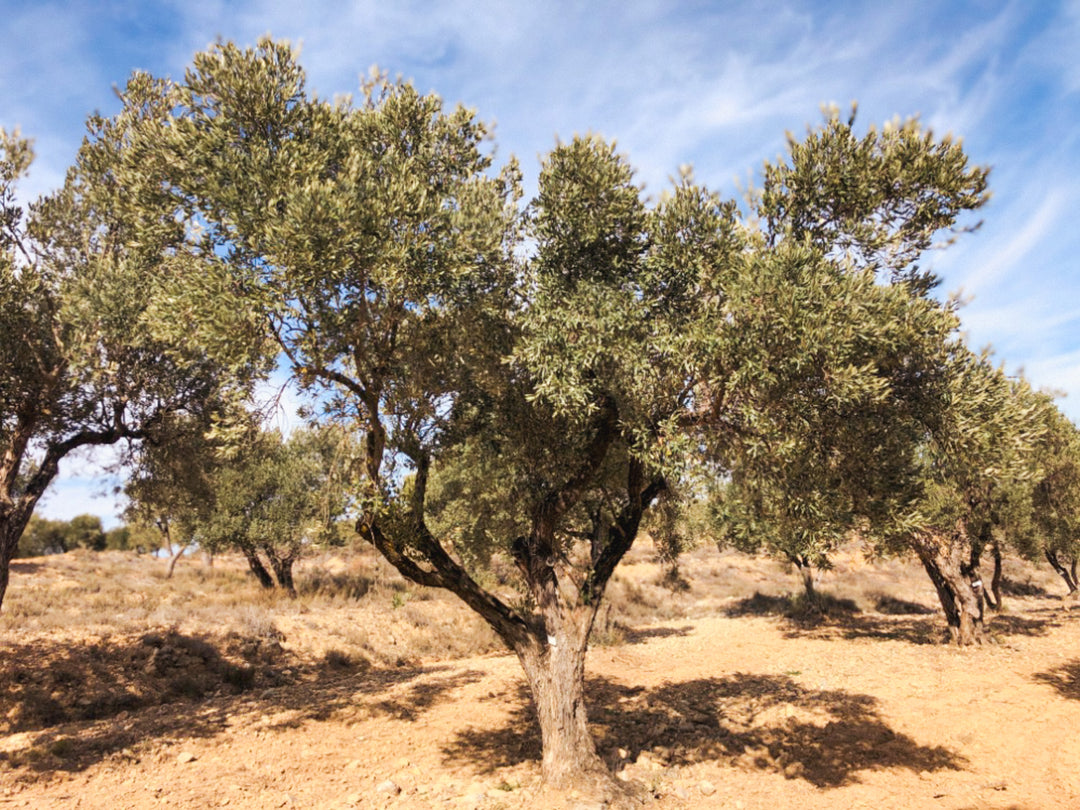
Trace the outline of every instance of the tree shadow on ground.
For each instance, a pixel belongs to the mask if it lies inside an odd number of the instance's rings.
[[[937,613],[935,609],[922,604],[897,598],[884,594],[877,597],[875,601],[875,612],[882,614],[896,616],[906,616],[915,615],[922,616],[933,615]]]
[[[825,640],[843,640],[866,639],[893,640],[915,645],[947,644],[951,640],[943,617],[935,610],[932,615],[859,614],[830,616],[817,623],[787,621],[784,630],[785,638],[813,638]],[[1014,636],[1043,637],[1062,625],[1056,609],[1037,609],[1027,611],[1028,615],[987,613],[985,619],[985,634],[990,639],[1001,639]]]
[[[620,761],[619,748],[628,750],[631,762],[644,752],[670,766],[680,766],[713,760],[746,770],[765,770],[804,780],[822,789],[854,783],[862,771],[902,768],[917,772],[964,768],[967,760],[945,747],[924,745],[891,729],[877,711],[877,698],[843,691],[808,689],[786,676],[737,674],[724,678],[699,679],[650,689],[628,687],[603,678],[590,679],[586,690],[599,751],[614,767]],[[443,750],[447,760],[464,762],[485,773],[540,757],[540,732],[524,685],[505,699],[517,702],[508,722],[500,729],[461,731]]]
[[[189,635],[166,631],[80,645],[40,642],[0,647],[0,732],[11,735],[0,754],[0,769],[25,767],[37,772],[79,771],[105,759],[136,759],[157,743],[177,738],[208,738],[223,732],[237,716],[249,715],[269,731],[279,731],[334,717],[385,715],[413,721],[452,690],[481,678],[483,673],[442,665],[373,669],[335,656],[321,662],[303,662],[273,640]]]
[[[1049,599],[1058,599],[1059,597],[1053,594],[1039,584],[1029,581],[1022,582],[1005,578],[1001,581],[1000,586],[1002,594],[1009,596],[1034,598]]]
[[[656,627],[634,628],[628,627],[623,629],[623,644],[639,644],[655,638],[677,637],[684,637],[690,635],[694,629],[691,625],[676,628],[666,627]]]
[[[729,617],[736,618],[750,615],[759,616],[779,616],[801,625],[814,626],[835,617],[854,615],[860,612],[858,605],[851,599],[838,597],[830,593],[822,591],[817,593],[812,597],[808,597],[804,594],[776,596],[755,591],[752,596],[736,600],[725,609],[724,614]]]
[[[1037,682],[1052,686],[1062,697],[1073,700],[1080,700],[1080,659],[1074,659],[1047,671],[1034,674],[1033,679]]]
[[[13,559],[10,564],[10,572],[21,576],[34,573],[45,567],[40,561]]]

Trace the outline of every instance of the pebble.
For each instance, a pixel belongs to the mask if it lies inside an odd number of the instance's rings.
[[[377,793],[383,793],[396,796],[401,793],[401,788],[392,780],[388,779],[378,784],[375,789]]]
[[[716,791],[715,785],[709,781],[706,780],[699,783],[698,789],[703,796],[712,796]]]
[[[194,761],[197,759],[195,755],[188,751],[186,751],[181,753],[177,756],[176,761],[179,764],[186,764]]]

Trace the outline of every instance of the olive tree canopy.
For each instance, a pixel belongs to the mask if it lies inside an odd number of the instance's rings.
[[[914,121],[859,137],[835,115],[791,149],[791,163],[767,169],[765,187],[746,213],[684,174],[654,205],[647,202],[629,163],[612,144],[594,135],[559,144],[544,158],[535,199],[522,208],[518,165],[494,166],[484,125],[468,109],[445,110],[439,99],[377,76],[364,85],[359,102],[313,98],[288,46],[264,40],[251,50],[224,43],[198,55],[182,82],[160,88],[167,114],[146,122],[128,149],[124,171],[172,194],[177,211],[195,211],[225,258],[201,278],[179,277],[161,305],[161,320],[223,362],[266,357],[266,343],[230,322],[258,323],[301,387],[319,395],[311,410],[316,420],[343,424],[364,438],[360,531],[407,579],[453,591],[488,622],[520,659],[540,718],[545,778],[555,784],[589,781],[614,789],[587,729],[583,696],[585,649],[606,584],[637,536],[644,514],[672,481],[704,476],[777,476],[808,445],[829,450],[804,472],[842,486],[828,514],[892,514],[881,495],[911,458],[907,433],[889,430],[892,409],[913,407],[956,318],[927,295],[933,280],[913,264],[932,239],[984,200],[985,170],[970,168],[956,143],[936,140]],[[474,570],[490,553],[506,554],[520,572],[516,590],[482,587]],[[823,422],[843,429],[843,439],[824,440],[811,429]]]

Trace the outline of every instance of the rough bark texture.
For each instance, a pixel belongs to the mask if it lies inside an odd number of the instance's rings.
[[[971,551],[970,544],[961,528],[947,534],[922,534],[913,539],[913,547],[936,589],[947,621],[951,640],[962,646],[981,643],[983,634],[983,612],[982,585],[976,571],[970,570]]]
[[[6,526],[0,526],[0,608],[2,606],[9,580],[10,564],[15,554],[20,533],[14,533]]]
[[[292,569],[295,558],[291,555],[284,556],[276,554],[272,549],[265,549],[279,587],[288,592],[290,596],[295,596],[296,592],[293,579]]]
[[[991,546],[991,550],[993,562],[993,571],[989,590],[985,592],[987,602],[992,609],[996,611],[1000,611],[1002,604],[1002,599],[1001,588],[1003,576],[1002,571],[1002,554],[998,544],[995,541]]]
[[[538,502],[532,514],[528,534],[513,540],[509,549],[535,607],[527,612],[515,610],[478,584],[431,532],[425,520],[425,500],[431,458],[421,451],[410,457],[416,466],[409,510],[411,518],[406,537],[390,537],[376,514],[363,515],[355,524],[358,534],[373,545],[405,578],[428,587],[439,587],[451,591],[482,617],[518,657],[526,676],[541,729],[544,782],[555,788],[577,788],[612,807],[626,803],[630,789],[617,780],[599,757],[587,723],[584,670],[588,638],[607,585],[615,569],[636,538],[644,512],[667,485],[662,477],[647,478],[642,463],[632,458],[626,463],[622,508],[612,517],[594,516],[591,534],[577,555],[564,536],[566,516],[598,482],[604,464],[618,435],[618,413],[611,398],[600,398],[589,444],[582,451],[580,467]],[[385,432],[373,416],[366,442],[368,472],[371,482],[378,482]]]
[[[516,652],[524,670],[529,685],[541,730],[542,744],[542,774],[546,783],[557,788],[578,787],[583,776],[601,785],[611,779],[610,773],[597,753],[594,741],[588,728],[584,689],[584,671],[588,636],[596,613],[596,609],[586,609],[564,620],[560,628],[547,638],[532,638]]]

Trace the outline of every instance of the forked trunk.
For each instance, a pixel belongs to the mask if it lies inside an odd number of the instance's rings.
[[[242,545],[241,550],[248,562],[249,568],[261,586],[265,589],[272,589],[274,586],[274,581],[270,574],[259,558],[256,551],[252,548],[246,545]]]
[[[1069,595],[1071,595],[1077,591],[1077,583],[1075,577],[1075,560],[1071,569],[1066,568],[1061,562],[1056,551],[1048,549],[1045,553],[1046,558],[1055,571],[1062,577],[1067,586]]]
[[[915,549],[937,592],[947,621],[951,641],[962,646],[981,643],[983,634],[983,604],[980,592],[981,584],[976,574],[968,570],[965,564],[970,558],[970,550],[962,537],[935,535],[918,537],[914,543]]]
[[[278,555],[271,550],[267,550],[267,554],[276,579],[279,587],[283,589],[291,596],[296,596],[292,570],[294,559],[290,556],[283,557]]]

